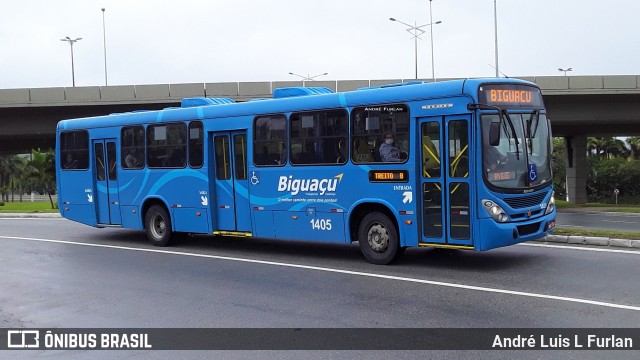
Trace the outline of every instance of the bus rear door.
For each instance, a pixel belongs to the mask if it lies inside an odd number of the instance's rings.
[[[216,223],[216,230],[223,231],[231,231],[247,233],[251,233],[251,219],[248,189],[247,140],[246,131],[213,132],[213,155],[210,159],[215,163],[210,165],[215,171],[215,203],[212,207],[215,211]]]
[[[442,245],[450,247],[473,248],[473,243],[470,236],[471,225],[470,192],[471,194],[469,151],[470,115],[457,116],[419,118],[420,130],[421,158],[421,174],[422,213],[421,246]]]
[[[121,225],[121,220],[117,174],[117,149],[115,139],[97,139],[93,140],[94,158],[94,199],[97,216],[97,222],[99,226],[110,225]]]

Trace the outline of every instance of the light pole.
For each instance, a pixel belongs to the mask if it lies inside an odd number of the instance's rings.
[[[431,50],[432,70],[432,82],[436,82],[435,72],[434,53],[433,29],[433,26],[430,26],[430,36]],[[429,18],[430,24],[433,24],[432,13],[432,0],[429,0]],[[440,22],[437,23],[441,23],[441,20]]]
[[[292,72],[289,72],[290,75],[293,75],[299,77],[303,79],[303,87],[305,83],[305,81],[313,81],[318,77],[328,75],[328,73],[327,72],[320,74],[312,76],[308,76],[310,75],[308,73],[307,76],[300,75]]]
[[[415,70],[415,79],[418,80],[418,73],[417,50],[417,41],[420,35],[424,34],[426,31],[422,29],[423,27],[430,26],[441,23],[441,21],[433,22],[426,24],[418,26],[416,22],[414,25],[411,25],[401,21],[394,18],[389,18],[390,21],[398,22],[408,27],[406,31],[413,35],[414,43]],[[432,61],[433,59],[433,42],[432,44]]]
[[[566,69],[559,68],[557,69],[561,72],[564,72],[564,76],[567,76],[567,72],[573,71],[574,70],[570,67]]]
[[[74,88],[75,86],[75,81],[74,68],[74,64],[73,45],[78,41],[83,39],[81,38],[72,39],[68,36],[66,37],[60,40],[60,41],[64,41],[69,43],[70,44],[71,54],[71,59],[72,79],[72,84]]]
[[[495,67],[496,73],[495,77],[498,78],[500,73],[499,71],[498,54],[498,37],[497,16],[497,0],[494,0],[494,26],[495,46]]]
[[[106,37],[105,16],[105,8],[101,8],[102,14],[103,34],[103,40],[104,60],[104,66],[105,82],[105,86],[109,85],[108,84],[107,79],[107,62],[106,41]]]

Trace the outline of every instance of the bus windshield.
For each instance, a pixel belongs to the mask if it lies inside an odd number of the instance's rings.
[[[497,114],[487,114],[482,116],[483,152],[483,175],[488,183],[498,188],[507,189],[523,189],[532,188],[551,181],[552,177],[550,159],[550,135],[549,126],[546,115],[536,112],[525,114],[504,113],[504,117]],[[492,124],[499,124],[499,143],[490,144],[489,135]]]

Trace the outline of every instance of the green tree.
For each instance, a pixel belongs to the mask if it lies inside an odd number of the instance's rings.
[[[51,194],[51,192],[55,186],[55,156],[53,150],[42,152],[39,150],[32,150],[32,159],[27,164],[26,169],[25,167],[27,177],[34,182],[36,186],[44,188],[50,200],[52,209],[55,208]]]
[[[9,193],[12,192],[14,183],[13,181],[15,177],[19,175],[22,163],[20,158],[15,155],[0,155],[0,200],[4,200],[9,201]]]
[[[587,147],[588,153],[592,156],[596,156],[600,158],[611,158],[623,156],[627,155],[629,151],[626,146],[624,141],[621,140],[614,137],[587,137]]]
[[[636,204],[640,202],[640,184],[637,180],[640,176],[640,161],[629,161],[622,157],[608,159],[604,158],[590,157],[588,161],[590,169],[587,180],[587,194],[590,202],[598,202],[613,203],[615,197],[613,193],[614,189],[619,189],[620,193],[618,197],[620,202]]]
[[[630,151],[630,153],[631,159],[635,159],[636,160],[640,159],[640,136],[634,136],[632,137],[628,137],[626,140],[627,145]]]
[[[554,188],[556,195],[555,195],[557,199],[564,199],[566,196],[566,165],[564,153],[564,138],[553,138],[552,167]]]

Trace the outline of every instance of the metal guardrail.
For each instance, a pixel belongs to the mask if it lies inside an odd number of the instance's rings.
[[[49,202],[49,197],[47,194],[41,195],[38,193],[34,193],[32,198],[31,194],[25,193],[26,194],[22,194],[22,202],[40,202],[44,201]],[[9,202],[12,202],[12,198],[14,202],[19,202],[20,200],[20,194],[9,194],[8,196]],[[52,200],[57,203],[57,194],[55,195],[51,195]]]
[[[373,79],[371,80],[321,80],[310,82],[292,81],[202,83],[120,85],[110,86],[57,87],[43,88],[0,89],[0,107],[43,106],[64,106],[72,104],[84,105],[95,104],[151,103],[156,102],[178,101],[186,97],[228,97],[239,100],[261,97],[270,97],[275,88],[308,85],[327,87],[335,91],[348,91],[363,87],[410,81],[416,81],[405,79]],[[538,83],[544,94],[552,95],[593,94],[640,94],[640,75],[606,75],[604,76],[524,76],[514,77]],[[418,79],[427,82],[431,79]]]

